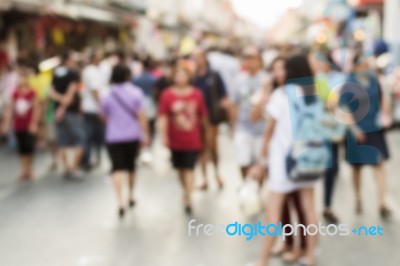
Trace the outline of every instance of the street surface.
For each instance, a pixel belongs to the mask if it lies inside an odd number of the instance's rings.
[[[108,172],[108,160],[105,154],[100,168],[92,172],[82,181],[66,181],[57,173],[48,173],[49,157],[46,153],[39,154],[36,163],[36,181],[29,183],[17,182],[18,166],[16,154],[4,148],[0,149],[0,265],[5,266],[187,266],[250,266],[255,262],[260,252],[262,238],[258,237],[248,242],[242,237],[187,237],[187,224],[190,219],[183,212],[180,187],[175,174],[169,165],[166,152],[157,143],[154,151],[156,156],[153,165],[139,167],[136,191],[137,204],[122,221],[118,220],[115,196]],[[400,201],[400,131],[395,131],[388,134],[392,159],[388,164],[390,205],[394,210],[396,216],[389,222],[384,222],[379,218],[376,191],[370,169],[366,169],[363,181],[364,214],[360,216],[354,215],[353,193],[349,169],[344,162],[337,185],[334,207],[342,222],[351,226],[368,225],[381,225],[384,229],[384,237],[322,237],[320,242],[318,265],[327,266],[397,266],[400,259],[400,230],[399,207]],[[234,154],[230,140],[222,133],[221,138],[222,175],[225,181],[225,189],[219,192],[213,182],[207,192],[196,191],[193,198],[194,212],[193,218],[199,223],[227,224],[237,221],[245,223],[265,220],[263,215],[252,219],[246,218],[239,208],[237,190],[241,183],[239,172],[234,162]],[[318,189],[319,209],[322,202],[321,185]],[[274,260],[270,265],[284,265],[278,260]],[[263,199],[267,197],[266,189],[263,190]]]

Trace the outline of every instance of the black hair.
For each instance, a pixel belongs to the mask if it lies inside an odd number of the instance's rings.
[[[61,64],[65,64],[71,57],[72,52],[69,50],[65,50],[61,53],[60,58],[61,56]]]
[[[30,63],[28,59],[27,61],[27,59],[23,57],[18,57],[20,58],[17,58],[16,62],[18,66],[23,67],[27,67],[31,64],[28,63]]]
[[[282,61],[285,63],[286,63],[286,58],[282,56],[277,56],[271,63],[269,69],[268,69],[270,73],[272,71],[274,66],[277,62]],[[272,83],[273,87],[272,89],[274,90],[279,87],[278,81],[275,79],[273,79]]]
[[[142,61],[142,64],[145,71],[149,71],[153,69],[155,64],[154,60],[150,56],[146,56]]]
[[[112,71],[110,82],[110,83],[115,84],[117,84],[124,83],[130,80],[132,75],[131,72],[130,68],[126,65],[121,63],[114,66],[114,67]]]
[[[31,64],[31,67],[34,73],[35,74],[39,74],[40,72],[39,66],[39,62],[35,62]]]
[[[127,56],[126,52],[122,49],[119,49],[115,51],[115,55],[116,55],[120,62],[122,62],[126,60]]]
[[[305,55],[299,54],[301,55],[295,55],[287,59],[285,66],[286,72],[286,84],[296,84],[302,88],[306,104],[311,104],[315,102],[317,98],[315,94],[314,81],[313,75],[308,59]]]
[[[167,67],[173,68],[176,64],[178,60],[177,59],[172,57],[173,58],[169,58],[165,60],[164,59],[163,65]]]

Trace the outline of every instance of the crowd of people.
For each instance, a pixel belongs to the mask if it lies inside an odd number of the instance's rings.
[[[75,53],[67,52],[60,56],[60,64],[49,72],[39,72],[37,63],[21,62],[14,66],[9,65],[1,71],[1,92],[3,101],[1,115],[1,131],[9,144],[15,141],[21,162],[21,180],[32,180],[35,149],[47,147],[52,154],[52,170],[62,164],[63,176],[68,179],[84,177],[85,173],[101,164],[101,150],[106,147],[111,163],[111,171],[118,202],[118,214],[122,219],[127,208],[135,205],[135,183],[136,161],[141,151],[151,161],[150,149],[157,135],[170,151],[172,166],[177,172],[183,193],[183,209],[189,216],[192,212],[191,198],[194,187],[195,167],[201,167],[201,191],[209,188],[207,166],[210,162],[215,169],[214,180],[221,190],[224,186],[223,174],[219,166],[219,148],[218,139],[220,125],[227,123],[235,152],[235,158],[243,180],[255,180],[260,188],[266,183],[268,191],[267,223],[291,224],[295,219],[303,224],[317,224],[318,218],[314,193],[316,181],[323,176],[324,188],[324,217],[328,223],[338,223],[339,219],[331,206],[335,184],[339,171],[341,148],[347,152],[345,158],[352,168],[355,195],[355,211],[360,214],[363,210],[361,182],[362,166],[373,165],[379,200],[379,214],[386,219],[392,215],[386,200],[386,176],[383,163],[390,158],[384,131],[393,124],[389,95],[398,96],[399,84],[394,78],[393,90],[381,86],[380,76],[370,60],[364,58],[360,52],[354,52],[349,64],[344,67],[334,51],[308,51],[301,49],[276,54],[271,62],[265,62],[260,48],[249,46],[230,58],[242,63],[231,63],[225,70],[213,62],[217,54],[198,47],[192,54],[170,58],[164,62],[157,62],[148,55],[134,56],[119,52],[105,54],[100,51],[82,52],[78,59]],[[300,236],[300,242],[292,238],[273,249],[276,237],[266,236],[259,265],[267,265],[270,256],[281,256],[286,262],[295,262],[302,258],[302,265],[315,265],[317,236]],[[128,199],[124,198],[125,178],[128,184]],[[308,154],[303,150],[308,147],[316,153]],[[352,100],[355,94],[358,100],[356,104]],[[297,218],[291,217],[294,209]],[[298,148],[304,156],[298,154]]]

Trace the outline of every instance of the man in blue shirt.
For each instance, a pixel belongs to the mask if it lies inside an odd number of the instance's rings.
[[[149,120],[149,127],[150,131],[151,139],[153,139],[155,132],[156,109],[156,106],[154,98],[154,90],[156,82],[156,78],[151,74],[151,70],[153,65],[151,57],[146,57],[142,62],[143,68],[143,72],[138,76],[133,78],[133,84],[142,89],[145,96],[145,111],[147,116]]]

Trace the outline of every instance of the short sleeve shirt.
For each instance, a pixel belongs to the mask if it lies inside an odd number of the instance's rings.
[[[36,97],[35,92],[31,89],[25,92],[23,92],[18,89],[16,89],[12,96],[13,104],[14,107],[13,114],[14,112],[13,121],[14,128],[16,132],[27,131],[32,120],[33,111],[35,99]]]
[[[52,85],[56,92],[60,94],[65,95],[68,91],[70,85],[75,82],[79,82],[79,77],[78,73],[63,66],[62,66],[55,69],[53,75]],[[72,112],[79,112],[80,108],[80,95],[76,94],[71,104],[67,109],[67,111]]]
[[[120,85],[114,85],[111,87],[111,91],[102,101],[102,114],[107,118],[106,133],[105,139],[107,143],[115,143],[128,142],[138,140],[140,140],[142,136],[142,129],[137,118],[137,112],[142,111],[144,103],[144,97],[143,93],[140,89],[128,82]]]
[[[250,115],[253,108],[257,101],[261,96],[263,88],[268,77],[267,73],[260,71],[256,75],[252,76],[247,73],[241,73],[235,82],[234,92],[233,90],[232,98],[236,105],[238,109],[238,113],[237,130],[247,132],[255,136],[261,136],[264,131],[266,123],[264,119],[260,121],[255,123],[250,120]]]
[[[171,150],[184,151],[196,151],[201,150],[203,146],[203,142],[201,124],[201,120],[206,117],[207,111],[202,94],[199,90],[193,89],[187,95],[178,95],[171,89],[167,89],[162,94],[159,109],[159,114],[168,117],[168,136]]]
[[[93,91],[97,91],[101,96],[104,89],[104,86],[102,80],[103,79],[102,74],[100,67],[93,65],[89,65],[83,69],[82,78],[84,89],[82,95],[82,108],[84,112],[89,113],[93,113],[95,114],[99,113],[99,107],[93,94]]]
[[[266,107],[267,112],[276,122],[276,127],[273,134],[271,142],[271,146],[275,145],[282,148],[285,152],[289,147],[292,140],[292,132],[290,112],[289,105],[289,100],[286,92],[284,87],[280,87],[275,90],[272,94],[270,99]]]

